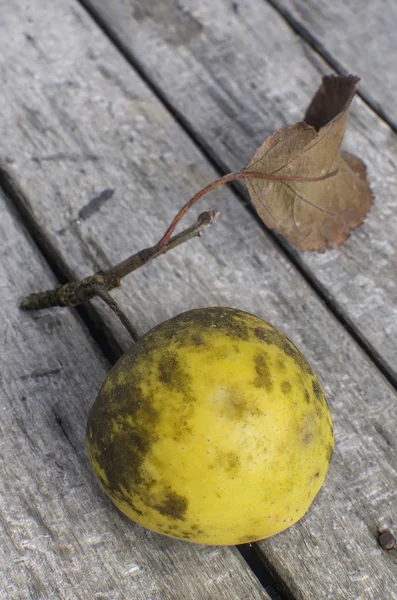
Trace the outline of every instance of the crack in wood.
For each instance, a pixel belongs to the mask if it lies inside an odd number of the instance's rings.
[[[78,450],[77,449],[70,438],[67,431],[64,426],[62,419],[55,411],[52,407],[52,411],[54,415],[55,419],[56,422],[63,433],[66,439],[69,443],[77,455],[78,454]]]
[[[57,367],[59,368],[55,368],[48,371],[41,371],[35,370],[28,374],[20,376],[21,381],[22,380],[31,379],[37,379],[45,377],[49,377],[53,375],[58,374],[62,369],[62,367]]]

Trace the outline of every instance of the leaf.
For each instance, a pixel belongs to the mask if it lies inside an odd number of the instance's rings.
[[[323,252],[344,242],[352,230],[363,222],[372,203],[373,197],[366,176],[366,167],[360,159],[341,150],[349,109],[359,81],[359,77],[327,75],[323,80],[306,113],[304,121],[290,127],[281,128],[267,138],[254,154],[244,171],[280,176],[280,180],[247,179],[246,183],[253,203],[259,215],[267,226],[281,234],[299,249]],[[307,181],[307,178],[316,178],[333,173],[330,177],[319,181]],[[287,176],[296,180],[281,180]]]

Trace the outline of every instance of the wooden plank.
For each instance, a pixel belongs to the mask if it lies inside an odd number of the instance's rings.
[[[397,6],[394,0],[382,0],[363,3],[359,0],[344,2],[340,0],[330,3],[320,0],[270,0],[270,3],[280,11],[296,30],[301,32],[322,55],[338,70],[359,74],[362,79],[360,91],[376,110],[381,114],[397,129],[397,112],[395,100],[397,92],[395,58],[397,51],[397,38],[395,34],[397,23]]]
[[[18,200],[35,219],[46,242],[77,275],[85,274],[155,241],[180,203],[216,174],[162,106],[77,5],[35,1],[28,10],[16,1],[5,19],[13,36],[1,36],[2,78],[8,81],[1,100],[2,156],[8,155],[7,168],[22,190]],[[394,435],[396,394],[299,275],[288,260],[277,251],[256,222],[230,193],[223,190],[217,198],[217,204],[226,203],[222,219],[203,237],[145,267],[124,283],[117,295],[141,332],[171,315],[196,306],[219,304],[236,306],[262,316],[286,332],[303,351],[321,378],[330,403],[335,425],[336,452],[327,482],[308,515],[297,527],[259,544],[260,551],[296,598],[393,598],[397,565],[377,547],[376,534],[377,520],[384,516],[396,522],[397,479]],[[89,201],[105,189],[116,189],[112,197],[87,219],[77,218]],[[18,43],[18,63],[9,66],[7,56],[15,57]],[[27,100],[23,91],[28,80],[30,93]],[[19,43],[27,29],[30,39]],[[163,548],[174,543],[164,539]]]
[[[189,545],[151,533],[125,519],[100,492],[89,466],[85,448],[85,424],[88,411],[109,367],[72,311],[57,312],[47,311],[34,315],[23,313],[18,309],[18,299],[38,284],[51,286],[55,283],[33,245],[13,218],[0,194],[0,282],[2,293],[0,392],[1,419],[0,424],[0,513],[1,549],[0,553],[1,599],[112,599],[133,598],[137,600],[188,598],[233,600],[237,598],[270,600],[235,549]]]
[[[94,9],[124,49],[182,118],[191,132],[204,146],[218,164],[231,171],[241,168],[266,136],[281,126],[299,121],[328,67],[301,39],[294,34],[275,10],[262,0],[205,0],[193,5],[189,0],[145,3],[144,9],[138,1],[109,3],[102,0],[85,0],[85,4]],[[389,275],[397,271],[397,214],[393,207],[396,186],[397,138],[389,128],[358,99],[354,103],[346,140],[346,148],[361,157],[367,165],[376,201],[364,225],[354,233],[345,245],[324,255],[296,253],[297,260],[346,320],[386,366],[393,379],[397,380],[395,361],[397,330],[397,288],[395,279]],[[362,61],[368,55],[362,51]]]

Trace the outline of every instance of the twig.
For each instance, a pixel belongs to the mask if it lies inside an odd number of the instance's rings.
[[[154,246],[144,249],[105,271],[102,271],[78,281],[73,281],[48,291],[29,295],[21,301],[20,306],[22,310],[35,310],[57,306],[74,306],[98,296],[109,305],[112,310],[117,314],[135,341],[137,337],[136,331],[126,316],[108,292],[112,289],[120,286],[121,279],[158,256],[197,236],[201,236],[205,230],[216,219],[218,211],[211,211],[200,214],[196,223],[179,234],[171,237],[175,229],[182,218],[188,211],[203,195],[225,184],[242,179],[259,179],[283,182],[318,182],[334,176],[336,172],[328,173],[322,176],[309,178],[296,176],[268,175],[263,173],[244,171],[230,173],[216,180],[195,194],[180,210],[160,240]]]
[[[119,286],[122,278],[157,257],[175,248],[181,244],[197,236],[202,236],[204,232],[214,221],[219,213],[215,211],[208,211],[200,214],[195,224],[173,237],[162,247],[155,246],[144,249],[118,264],[105,271],[97,273],[78,281],[73,281],[50,290],[39,293],[31,294],[23,299],[20,304],[20,308],[24,310],[36,310],[58,306],[74,306],[91,299],[97,295],[99,289],[107,292],[112,289]]]
[[[111,295],[104,287],[99,285],[93,286],[95,293],[96,297],[101,299],[110,307],[120,320],[127,330],[131,336],[131,337],[135,343],[139,339],[139,335],[127,316],[114,299]]]

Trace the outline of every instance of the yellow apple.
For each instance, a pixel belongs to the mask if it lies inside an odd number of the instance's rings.
[[[119,509],[134,521],[156,532],[191,542],[220,545],[240,544],[272,536],[292,525],[305,514],[323,483],[329,466],[334,444],[331,417],[319,381],[300,351],[279,331],[258,317],[236,309],[216,307],[188,311],[160,324],[145,335],[117,362],[107,377],[89,415],[87,427],[87,448],[93,470],[103,489]]]

